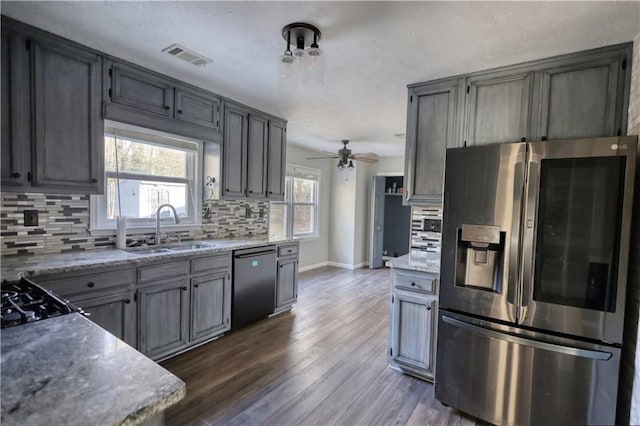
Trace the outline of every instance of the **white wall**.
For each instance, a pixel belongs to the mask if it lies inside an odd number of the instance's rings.
[[[395,156],[391,157],[380,157],[378,162],[370,167],[371,176],[387,174],[404,174],[404,166],[405,160],[404,156]]]
[[[321,175],[319,199],[319,238],[310,240],[302,240],[300,243],[300,253],[299,268],[303,269],[312,266],[326,264],[329,259],[330,225],[331,207],[332,201],[331,197],[332,187],[332,174],[334,166],[331,160],[307,160],[308,157],[314,157],[326,155],[326,154],[304,148],[300,146],[287,143],[287,163],[297,165],[318,169],[321,171]]]
[[[338,170],[337,167],[333,167],[332,176],[332,203],[331,205],[329,261],[342,266],[350,266],[354,264],[355,217],[356,189],[356,178],[357,174],[355,170]]]
[[[370,164],[359,162],[356,166],[356,197],[354,209],[354,223],[355,227],[354,246],[354,256],[353,265],[360,266],[368,262],[368,254],[369,234],[368,230],[370,211],[370,185],[371,179]]]

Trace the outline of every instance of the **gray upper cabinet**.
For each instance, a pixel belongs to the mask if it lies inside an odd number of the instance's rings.
[[[392,306],[391,343],[389,354],[390,361],[421,372],[426,376],[432,376],[434,355],[433,350],[435,341],[434,328],[436,309],[436,298],[429,298],[416,293],[399,291],[394,293]]]
[[[231,105],[225,105],[224,109],[223,164],[223,196],[229,198],[242,198],[246,196],[247,156],[248,132],[248,112],[238,107]]]
[[[120,63],[114,62],[111,66],[109,73],[111,77],[111,86],[109,90],[110,98],[112,102],[127,106],[166,117],[173,117],[174,89],[170,82],[154,75],[136,68]]]
[[[247,198],[265,198],[266,188],[267,166],[266,157],[267,153],[268,131],[268,118],[254,114],[249,114],[248,123],[248,142],[247,187]]]
[[[3,191],[12,186],[22,187],[26,182],[27,173],[30,169],[29,163],[25,164],[29,154],[28,134],[24,134],[28,129],[27,112],[28,114],[27,93],[28,73],[24,71],[29,67],[25,61],[26,57],[26,43],[23,37],[3,26],[1,37],[2,42],[1,49],[1,95],[2,99],[1,116],[1,180]]]
[[[71,302],[77,305],[90,315],[89,319],[133,347],[136,347],[136,310],[134,298],[134,294],[132,290],[127,290],[121,292],[98,295],[93,295],[83,298],[70,298]]]
[[[202,277],[191,279],[191,324],[190,341],[206,340],[230,329],[230,303],[231,299],[230,294],[231,290],[229,276],[229,272],[225,270],[220,272]]]
[[[478,145],[501,142],[511,142],[518,141],[522,138],[529,139],[531,96],[533,88],[533,73],[530,71],[508,72],[502,75],[494,73],[469,77],[467,80],[464,119],[464,139],[468,145]]]
[[[32,38],[30,44],[31,55],[33,148],[34,154],[33,186],[55,189],[65,192],[102,193],[104,181],[104,123],[100,116],[101,94],[101,57],[95,53],[67,44],[61,43],[58,39]]]
[[[183,121],[208,127],[219,130],[220,112],[220,98],[183,87],[180,87],[175,89],[175,118]]]
[[[455,78],[409,88],[408,119],[406,141],[405,187],[405,201],[410,204],[440,204],[442,200],[445,154],[447,147],[459,146],[459,115],[460,97],[463,79]]]
[[[538,109],[536,116],[535,139],[562,139],[612,136],[626,134],[626,122],[628,91],[630,68],[627,64],[627,58],[631,57],[630,46],[614,48],[608,48],[599,52],[577,55],[551,62],[543,69],[538,72],[536,82],[536,92]]]
[[[286,171],[286,123],[270,119],[269,123],[268,142],[267,165],[267,198],[274,201],[280,201],[284,200],[284,183]]]
[[[173,281],[157,284],[138,290],[139,316],[138,320],[139,328],[139,350],[153,359],[159,359],[186,346],[189,338],[189,288],[186,280],[177,280]]]

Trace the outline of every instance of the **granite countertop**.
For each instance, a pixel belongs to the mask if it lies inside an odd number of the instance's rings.
[[[135,425],[161,412],[184,398],[186,390],[184,382],[137,351],[79,314],[69,314],[29,324],[2,329],[1,342],[0,369],[1,373],[0,422],[4,425],[57,425],[66,424]]]
[[[100,267],[134,264],[188,256],[196,254],[209,254],[264,245],[284,243],[298,241],[291,239],[280,239],[257,238],[253,239],[230,239],[189,241],[181,244],[202,244],[206,247],[158,253],[146,253],[131,249],[123,250],[115,249],[94,250],[78,252],[37,255],[13,256],[3,258],[0,273],[2,279],[11,281],[16,280],[23,276],[32,276],[43,274],[69,272]],[[165,244],[160,247],[171,247],[173,244]]]
[[[386,262],[386,266],[393,268],[395,268],[433,273],[438,274],[440,273],[440,256],[435,256],[429,257],[425,259],[423,258],[419,260],[413,259],[408,254],[393,259]]]

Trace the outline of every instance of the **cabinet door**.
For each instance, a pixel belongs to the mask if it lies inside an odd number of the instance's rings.
[[[174,90],[170,82],[163,79],[153,74],[119,63],[113,63],[110,70],[111,78],[111,82],[110,97],[112,102],[132,107],[137,109],[167,117],[173,117]]]
[[[432,371],[434,335],[433,330],[436,303],[435,299],[408,292],[395,292],[393,296],[391,341],[390,356],[393,361],[424,372]]]
[[[284,183],[286,171],[286,124],[281,122],[270,120],[269,125],[267,165],[267,198],[274,201],[280,201],[284,200]]]
[[[228,271],[222,271],[218,273],[199,278],[195,278],[191,280],[191,328],[190,337],[191,341],[204,340],[215,336],[230,329],[230,283]]]
[[[138,296],[139,308],[139,350],[151,358],[157,359],[185,347],[188,341],[189,301],[187,281],[180,280],[152,286],[139,290]]]
[[[533,88],[533,72],[519,72],[514,74],[502,73],[471,77],[467,79],[467,88],[464,127],[466,145],[480,145],[492,143],[521,141],[521,138],[529,139],[531,93]]]
[[[276,297],[276,310],[291,305],[297,301],[298,283],[298,258],[291,258],[289,259],[283,259],[278,261],[278,263]]]
[[[220,101],[219,98],[184,88],[176,88],[176,105],[175,118],[184,121],[212,128],[219,130]]]
[[[626,110],[624,101],[626,81],[626,56],[624,52],[617,51],[560,60],[555,62],[549,67],[538,72],[536,76],[537,111],[536,139],[563,139],[613,136],[626,133]]]
[[[247,196],[250,198],[265,198],[266,194],[266,181],[267,177],[266,168],[266,162],[268,130],[268,120],[264,117],[252,114],[249,114],[248,150],[247,185]]]
[[[1,116],[1,179],[3,190],[9,187],[21,187],[26,181],[26,177],[29,170],[28,157],[30,153],[29,148],[27,128],[28,124],[27,92],[28,64],[25,53],[25,39],[6,28],[2,28],[1,43],[1,95],[2,99]]]
[[[245,110],[229,105],[225,105],[224,112],[223,175],[223,196],[230,198],[242,198],[246,196],[247,145],[248,139],[248,114]]]
[[[90,314],[89,319],[133,347],[136,347],[136,312],[133,291],[126,291],[113,294],[105,294],[98,296],[93,295],[82,299],[77,299],[71,298],[71,302],[83,309],[86,313]]]
[[[55,40],[35,39],[31,42],[33,91],[32,96],[33,126],[33,144],[35,163],[35,171],[32,184],[41,187],[58,189],[65,192],[102,193],[104,181],[104,123],[100,116],[101,56]]]
[[[454,147],[460,145],[459,130],[459,96],[462,79],[455,78],[409,89],[408,119],[406,143],[405,189],[406,197],[405,201],[409,204],[442,204],[445,156],[447,147]]]

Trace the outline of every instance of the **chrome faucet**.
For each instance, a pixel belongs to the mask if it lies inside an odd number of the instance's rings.
[[[160,205],[157,209],[156,214],[156,226],[155,241],[155,245],[162,244],[162,238],[160,232],[160,212],[164,207],[168,207],[172,211],[175,224],[179,224],[180,220],[177,213],[175,208],[171,204],[168,203]]]

